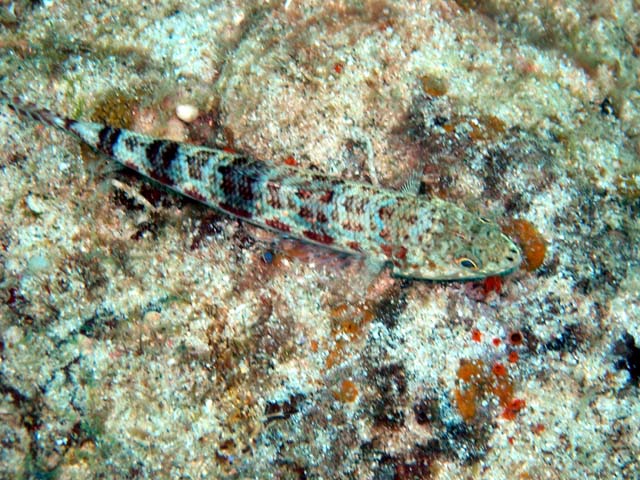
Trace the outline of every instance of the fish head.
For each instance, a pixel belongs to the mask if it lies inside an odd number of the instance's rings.
[[[392,275],[400,277],[432,281],[471,281],[493,276],[501,276],[509,274],[518,269],[522,261],[522,254],[517,245],[503,232],[498,224],[443,201],[432,202],[428,209],[417,209],[425,216],[416,223],[415,242],[406,248],[407,252],[403,261],[392,261]]]

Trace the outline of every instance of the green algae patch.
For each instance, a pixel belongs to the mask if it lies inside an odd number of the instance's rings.
[[[107,92],[102,98],[98,99],[96,103],[92,105],[93,111],[90,116],[92,121],[120,128],[130,128],[133,123],[136,110],[141,103],[143,98],[142,89],[131,91],[126,91],[116,88]]]

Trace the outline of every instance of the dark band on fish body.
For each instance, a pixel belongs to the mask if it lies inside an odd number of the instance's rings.
[[[114,147],[118,141],[121,134],[121,129],[108,126],[103,127],[98,134],[99,140],[96,146],[98,150],[110,156],[114,156]]]
[[[172,167],[174,162],[177,158],[179,149],[179,144],[173,141],[157,140],[150,143],[145,150],[145,154],[150,166],[150,176],[160,182],[170,185],[174,184]]]
[[[235,157],[229,163],[219,166],[217,170],[221,180],[220,188],[224,198],[224,204],[235,208],[245,212],[253,212],[255,208],[255,204],[260,193],[260,186],[264,183],[266,170],[266,165],[262,162],[245,157]]]

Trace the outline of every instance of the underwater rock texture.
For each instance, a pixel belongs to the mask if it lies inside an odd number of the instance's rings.
[[[20,118],[3,106],[0,114],[0,477],[15,478],[629,478],[638,470],[640,415],[638,387],[640,328],[639,213],[640,205],[640,19],[638,2],[404,1],[285,1],[5,2],[0,11],[0,89],[64,114],[182,141],[229,147],[255,156],[395,188],[420,180],[420,194],[438,196],[498,221],[519,238],[530,264],[505,279],[465,284],[434,284],[393,280],[360,262],[276,237],[182,198],[103,159],[64,134]],[[177,105],[196,107],[198,116],[187,123],[176,117]]]

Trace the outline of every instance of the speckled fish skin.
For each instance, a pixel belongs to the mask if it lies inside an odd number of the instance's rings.
[[[276,165],[239,154],[160,139],[105,125],[66,118],[2,94],[2,101],[17,113],[72,133],[88,145],[128,167],[186,196],[258,226],[342,252],[365,257],[375,264],[390,266],[393,275],[406,278],[439,281],[473,280],[491,276],[508,274],[517,269],[521,261],[520,249],[496,225],[441,199],[413,195],[340,179],[295,167]]]

